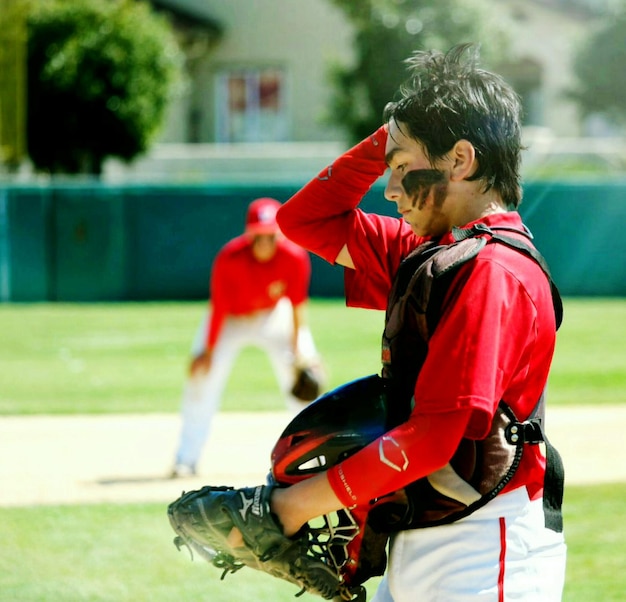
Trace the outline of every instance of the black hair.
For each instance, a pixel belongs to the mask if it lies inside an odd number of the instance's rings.
[[[461,44],[444,53],[437,51],[416,51],[406,61],[411,75],[399,90],[399,100],[388,103],[383,114],[385,122],[393,120],[404,125],[408,135],[419,142],[431,163],[446,155],[458,140],[466,139],[475,147],[478,168],[468,180],[483,180],[485,191],[493,188],[510,208],[516,208],[521,200],[520,174],[521,154],[521,102],[515,91],[498,75],[478,67],[479,48],[473,44]]]

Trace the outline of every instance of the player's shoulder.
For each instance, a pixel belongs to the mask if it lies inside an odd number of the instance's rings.
[[[216,261],[221,263],[234,261],[239,257],[248,255],[251,247],[249,238],[245,235],[240,235],[226,242],[219,250],[216,255]]]
[[[519,214],[515,210],[501,214],[495,214],[481,220],[494,234],[493,238],[486,236],[488,243],[480,252],[476,259],[480,262],[492,262],[503,267],[510,266],[523,266],[534,263],[531,254],[537,252],[531,233],[524,225]]]
[[[466,274],[466,278],[472,277],[474,285],[489,290],[490,295],[512,295],[516,291],[514,296],[521,303],[524,299],[535,305],[550,305],[551,294],[549,280],[539,263],[530,254],[500,242],[494,242],[485,246],[474,259],[460,269]],[[530,248],[535,248],[531,241],[521,241]]]
[[[537,262],[531,256],[539,254],[531,238],[526,236],[521,232],[505,232],[505,236],[512,242],[508,243],[496,238],[487,241],[489,242],[478,255],[477,260],[482,261],[492,262],[504,268],[510,268],[523,269],[524,267],[535,266],[539,267]]]
[[[488,279],[512,279],[524,283],[539,277],[542,273],[541,267],[531,256],[530,254],[500,242],[492,242],[484,247],[470,263],[470,270],[479,271],[484,275],[491,274]],[[532,244],[528,244],[529,248],[533,248]]]
[[[243,234],[233,238],[227,242],[222,247],[219,252],[222,254],[228,254],[235,253],[239,251],[247,249],[251,246],[250,239],[247,235]]]

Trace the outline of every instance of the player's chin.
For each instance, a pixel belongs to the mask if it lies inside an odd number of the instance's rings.
[[[422,228],[417,224],[409,222],[407,222],[411,228],[412,232],[417,236],[420,237],[424,237],[428,235],[428,233]]]

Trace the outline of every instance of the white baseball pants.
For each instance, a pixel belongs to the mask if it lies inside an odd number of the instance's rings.
[[[304,408],[304,404],[289,394],[294,379],[294,360],[292,344],[293,320],[292,308],[288,299],[281,299],[274,309],[257,313],[249,317],[228,317],[213,352],[211,368],[207,374],[194,378],[189,378],[185,384],[182,399],[182,425],[175,463],[195,468],[210,432],[212,419],[219,408],[220,402],[235,360],[244,347],[255,346],[266,352],[289,410],[295,414]],[[298,335],[298,351],[302,358],[317,358],[317,353],[309,327],[302,327]],[[210,315],[207,311],[198,329],[191,351],[194,357],[204,349],[208,322]]]
[[[545,528],[542,500],[530,501],[525,488],[521,487],[509,493],[498,496],[484,507],[464,519],[448,525],[400,532],[394,536],[390,552],[389,565],[372,602],[558,602],[562,597],[566,560],[566,548],[563,535]]]

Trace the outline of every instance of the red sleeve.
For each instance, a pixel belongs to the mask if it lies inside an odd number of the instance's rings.
[[[293,269],[289,270],[290,279],[288,283],[286,294],[293,306],[297,306],[306,301],[308,297],[311,275],[311,261],[308,252],[301,248],[291,244],[293,248]]]
[[[386,171],[385,150],[387,135],[386,126],[382,126],[372,135],[355,146],[337,159],[284,204],[278,211],[277,220],[282,232],[291,240],[323,258],[330,263],[334,263],[339,252],[347,241],[347,229],[351,214],[372,185]]]
[[[410,483],[439,469],[447,464],[455,453],[467,424],[469,412],[451,412],[432,416],[412,415],[408,421],[393,429],[369,445],[328,470],[327,477],[334,492],[345,507],[365,504],[374,499],[401,489]]]
[[[354,269],[345,268],[344,273],[345,293],[348,306],[385,311],[393,279],[400,263],[421,241],[413,233],[410,227],[404,220],[375,214],[367,214],[357,209],[353,214],[347,242],[349,252],[354,264]]]
[[[212,269],[210,283],[211,316],[206,337],[206,343],[207,349],[214,347],[221,333],[224,323],[229,312],[229,297],[227,291],[229,291],[228,279],[230,271],[227,267],[227,258],[223,251],[217,255]]]

